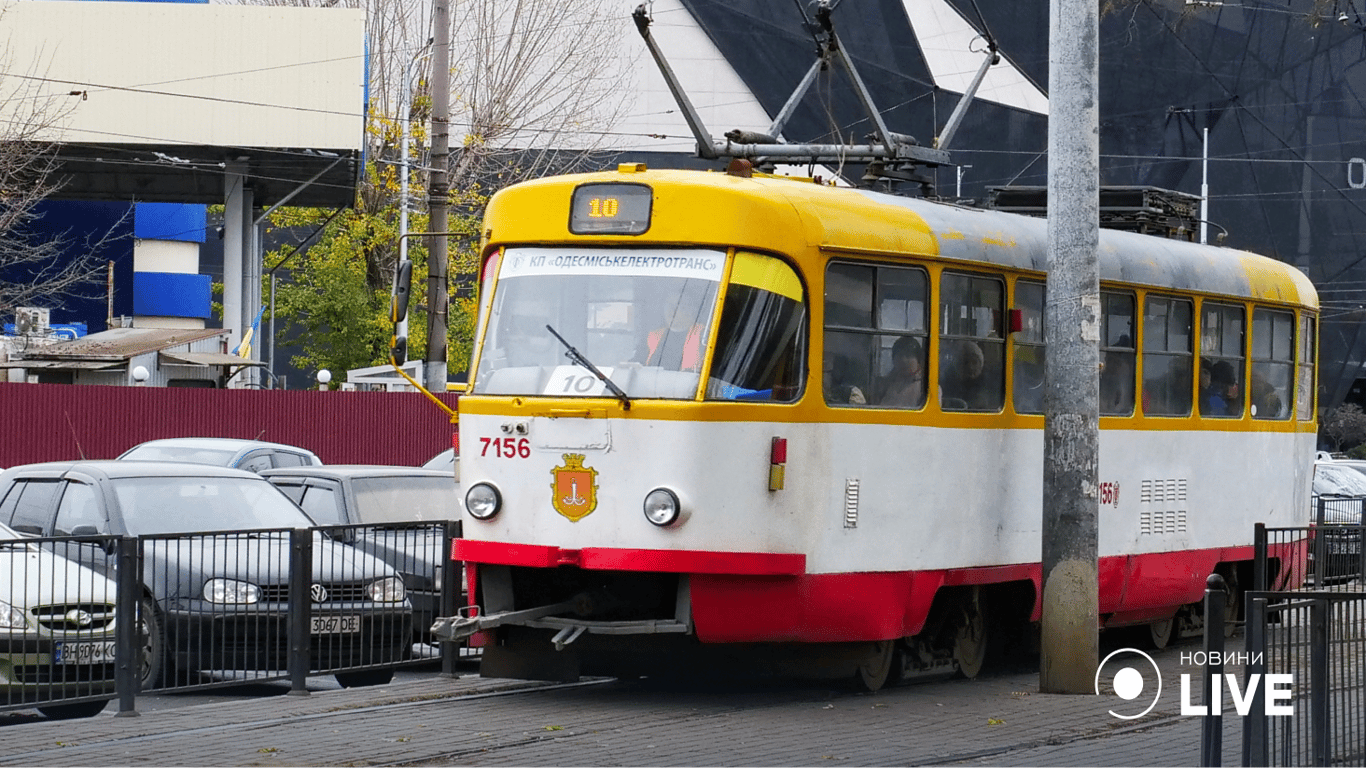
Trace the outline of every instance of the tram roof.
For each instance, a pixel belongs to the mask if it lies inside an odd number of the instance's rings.
[[[540,243],[585,239],[568,235],[570,189],[587,182],[637,183],[652,186],[656,209],[650,230],[644,236],[599,238],[638,246],[667,243],[712,244],[775,250],[796,256],[809,247],[861,255],[933,256],[963,262],[1045,273],[1048,255],[1046,219],[792,179],[762,176],[744,178],[717,172],[635,169],[631,170],[550,177],[509,187],[497,194],[489,207],[489,226],[498,241],[509,228]],[[1317,292],[1307,277],[1293,266],[1252,252],[1103,228],[1099,235],[1101,281],[1318,307]],[[533,218],[524,216],[528,207],[544,214]]]

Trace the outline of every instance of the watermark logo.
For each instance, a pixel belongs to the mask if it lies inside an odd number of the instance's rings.
[[[1127,720],[1137,719],[1151,712],[1160,699],[1162,686],[1161,674],[1154,659],[1145,652],[1131,648],[1123,648],[1112,652],[1105,657],[1098,666],[1095,677],[1095,695],[1101,695],[1100,683],[1102,674],[1109,662],[1117,656],[1121,657],[1115,664],[1116,669],[1110,682],[1116,695],[1126,702],[1133,702],[1141,697],[1145,688],[1149,688],[1149,675],[1156,685],[1151,700],[1145,708],[1135,714],[1124,714],[1111,709],[1108,713],[1117,718]],[[1142,704],[1140,700],[1131,707],[1136,708]]]
[[[1236,674],[1226,673],[1212,677],[1210,702],[1195,705],[1195,690],[1203,687],[1204,669],[1207,664],[1244,665],[1262,663],[1262,654],[1196,651],[1180,653],[1180,664],[1197,667],[1202,671],[1180,675],[1180,715],[1185,716],[1223,716],[1225,691],[1234,711],[1239,717],[1252,714],[1258,690],[1262,691],[1263,711],[1266,716],[1289,716],[1294,714],[1293,698],[1294,676],[1290,674],[1249,674],[1243,682]],[[1135,648],[1122,648],[1108,654],[1097,667],[1094,685],[1095,695],[1101,695],[1101,679],[1108,673],[1113,694],[1127,704],[1108,711],[1117,719],[1134,720],[1149,714],[1162,697],[1162,677],[1156,662],[1149,654]]]

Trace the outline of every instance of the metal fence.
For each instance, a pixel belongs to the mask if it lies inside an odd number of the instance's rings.
[[[1317,589],[1356,581],[1366,569],[1366,549],[1362,545],[1365,531],[1363,513],[1366,509],[1366,498],[1323,497],[1319,496],[1314,499],[1314,524],[1311,529],[1310,544],[1307,553],[1308,560],[1307,573]]]
[[[1263,684],[1244,723],[1244,765],[1274,766],[1362,764],[1366,752],[1366,672],[1366,592],[1341,590],[1328,592],[1251,592],[1247,594],[1248,619],[1246,679],[1258,675]],[[1287,674],[1293,714],[1276,716],[1266,714],[1265,701],[1267,675]]]
[[[65,545],[65,540],[33,539],[20,541],[0,540],[0,709],[37,708],[50,717],[73,717],[93,715],[103,709],[116,690],[117,651],[116,634],[121,627],[121,614],[116,610],[117,585],[98,571],[81,566],[49,551],[53,545]],[[112,548],[113,539],[105,536],[91,546]]]
[[[1244,595],[1246,626],[1242,691],[1251,699],[1242,714],[1242,764],[1248,766],[1280,766],[1362,764],[1366,759],[1366,636],[1366,593],[1362,584],[1362,525],[1333,523],[1332,500],[1324,498],[1317,506],[1317,525],[1299,528],[1256,528],[1253,585]],[[1202,764],[1219,765],[1220,717],[1210,714],[1202,736]],[[1206,596],[1206,612],[1217,608],[1209,603],[1225,600],[1224,589],[1211,587]],[[1223,637],[1206,636],[1206,650],[1223,650]],[[1206,668],[1206,701],[1210,701],[1210,676],[1224,673],[1222,668]],[[1288,709],[1289,714],[1268,713],[1268,703]]]
[[[331,674],[343,686],[379,684],[390,680],[396,667],[442,660],[444,672],[453,674],[461,649],[453,643],[430,644],[427,632],[435,615],[453,615],[459,602],[463,578],[458,564],[450,565],[451,541],[459,535],[459,523],[445,522],[187,533],[130,537],[90,536],[0,541],[0,710],[36,707],[52,718],[95,715],[115,696],[122,712],[133,711],[137,692],[209,687],[284,679],[302,693],[309,675]]]

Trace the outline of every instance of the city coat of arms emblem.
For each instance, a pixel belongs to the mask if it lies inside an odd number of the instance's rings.
[[[596,493],[597,489],[596,480],[597,470],[583,465],[585,456],[581,454],[563,454],[564,465],[556,467],[552,470],[552,505],[557,512],[567,518],[572,522],[576,522],[595,510],[597,503]]]

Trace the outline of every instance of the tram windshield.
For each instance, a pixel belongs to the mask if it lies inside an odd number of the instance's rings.
[[[699,394],[712,399],[791,401],[799,390],[805,314],[800,284],[790,267],[774,258],[741,252],[717,333],[713,326],[728,258],[724,251],[705,249],[649,250],[644,249],[508,248],[502,256],[472,391],[479,394],[568,397],[612,397],[610,389],[588,370],[571,362],[550,327],[632,399],[695,399]],[[708,357],[714,372],[701,387]]]

